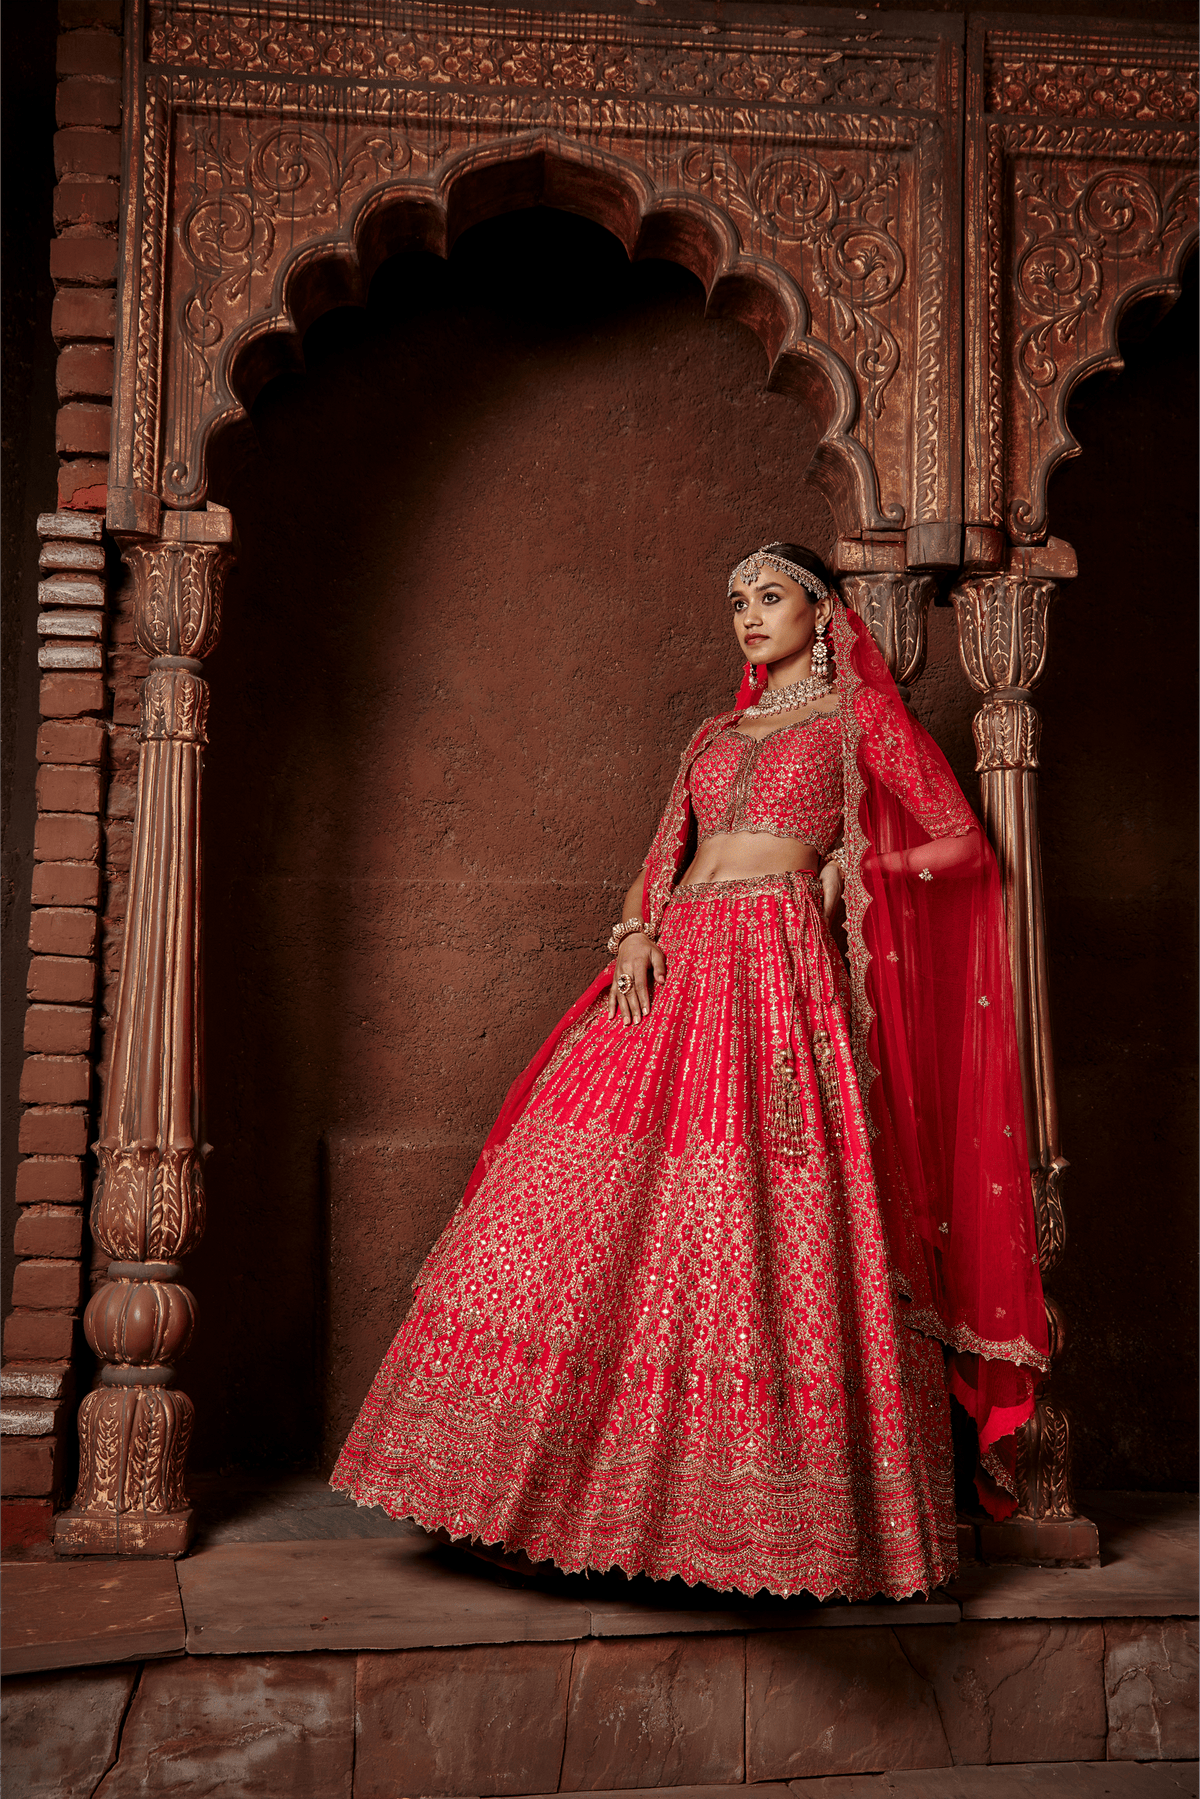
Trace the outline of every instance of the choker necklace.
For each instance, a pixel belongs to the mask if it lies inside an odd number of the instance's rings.
[[[833,691],[833,685],[825,675],[814,675],[796,683],[776,690],[766,689],[758,700],[750,707],[744,709],[740,716],[744,718],[752,718],[795,709],[814,701]]]

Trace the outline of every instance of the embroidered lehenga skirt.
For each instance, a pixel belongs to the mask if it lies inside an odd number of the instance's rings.
[[[415,1306],[397,1334],[337,1463],[332,1482],[363,1504],[576,1570],[612,1568],[746,1592],[900,1596],[933,1587],[954,1572],[955,1530],[949,1424],[941,1348],[904,1325],[849,1045],[846,980],[823,918],[819,882],[804,874],[677,889],[659,935],[669,970],[642,1024],[608,1020],[602,997],[568,1030],[482,1183],[453,1219],[418,1276]]]

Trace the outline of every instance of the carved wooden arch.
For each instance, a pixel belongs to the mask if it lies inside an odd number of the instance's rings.
[[[704,284],[710,311],[744,321],[765,344],[772,386],[812,405],[823,431],[814,469],[846,542],[885,537],[910,561],[955,566],[962,476],[952,445],[960,366],[957,210],[962,56],[952,26],[846,36],[830,26],[659,21],[644,14],[513,13],[482,6],[347,7],[340,27],[281,5],[248,12],[217,0],[138,1],[127,33],[129,120],[122,240],[122,334],[109,495],[111,529],[153,536],[160,512],[204,506],[206,446],[279,366],[296,366],[302,332],[324,306],[362,299],[374,268],[397,249],[422,248],[444,255],[469,223],[511,207],[543,203],[581,212],[613,231],[631,256],[662,255],[686,265]]]
[[[651,255],[673,261],[696,276],[705,289],[707,314],[743,322],[761,341],[769,364],[768,388],[800,398],[815,413],[822,433],[809,473],[829,502],[841,535],[857,538],[866,531],[894,531],[904,518],[903,504],[881,502],[879,478],[869,451],[853,434],[861,403],[854,370],[838,351],[812,333],[812,305],[787,270],[770,258],[746,253],[730,215],[705,195],[657,191],[633,162],[551,133],[536,133],[449,156],[430,182],[397,177],[368,191],[340,232],[294,250],[277,269],[268,303],[224,338],[212,374],[212,407],[197,426],[188,458],[163,470],[163,492],[173,505],[194,506],[207,499],[207,449],[217,433],[242,417],[274,375],[303,366],[302,338],[317,318],[334,306],[365,304],[371,278],[382,263],[399,252],[421,250],[446,257],[464,229],[513,210],[542,204],[584,216],[617,236],[632,261]]]

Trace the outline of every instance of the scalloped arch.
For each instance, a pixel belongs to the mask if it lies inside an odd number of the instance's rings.
[[[1119,342],[1121,324],[1131,309],[1145,300],[1162,296],[1170,307],[1180,298],[1182,273],[1189,259],[1196,255],[1200,236],[1195,228],[1182,237],[1168,268],[1131,285],[1123,291],[1109,318],[1102,347],[1074,365],[1064,379],[1054,402],[1052,445],[1041,461],[1032,502],[1013,502],[1010,523],[1016,541],[1038,542],[1049,529],[1049,486],[1056,468],[1081,454],[1081,447],[1066,421],[1070,401],[1079,388],[1095,375],[1124,368]]]
[[[899,515],[881,507],[878,474],[868,450],[852,435],[860,401],[852,372],[835,351],[810,334],[810,306],[795,280],[769,258],[745,252],[729,214],[701,195],[674,190],[659,193],[641,170],[620,157],[553,134],[533,133],[457,153],[440,168],[436,178],[393,176],[363,197],[341,232],[297,249],[278,269],[269,304],[229,336],[214,370],[213,407],[196,430],[189,464],[166,471],[163,501],[179,510],[204,504],[208,484],[210,451],[215,437],[243,421],[263,385],[281,373],[303,370],[303,334],[316,319],[336,306],[364,305],[372,276],[386,259],[407,251],[422,250],[446,257],[462,232],[485,220],[538,205],[575,212],[616,235],[632,261],[647,256],[672,260],[696,276],[706,290],[706,313],[748,325],[763,345],[769,363],[768,388],[795,397],[812,410],[822,431],[810,473],[831,506],[840,534],[895,527]]]

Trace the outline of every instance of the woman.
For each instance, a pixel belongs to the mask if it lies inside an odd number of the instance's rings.
[[[608,945],[616,960],[571,1010],[510,1093],[458,1210],[416,1280],[416,1303],[393,1343],[335,1468],[332,1485],[428,1527],[577,1570],[610,1568],[755,1593],[899,1597],[934,1587],[955,1572],[955,1521],[947,1384],[978,1423],[986,1497],[1003,1514],[1014,1428],[1028,1416],[1046,1348],[997,871],[977,823],[936,747],[908,713],[867,630],[836,598],[821,560],[801,546],[776,543],[741,562],[728,585],[734,632],[748,665],[736,709],[706,722],[688,747],[655,840]],[[844,897],[848,971],[829,926]]]

